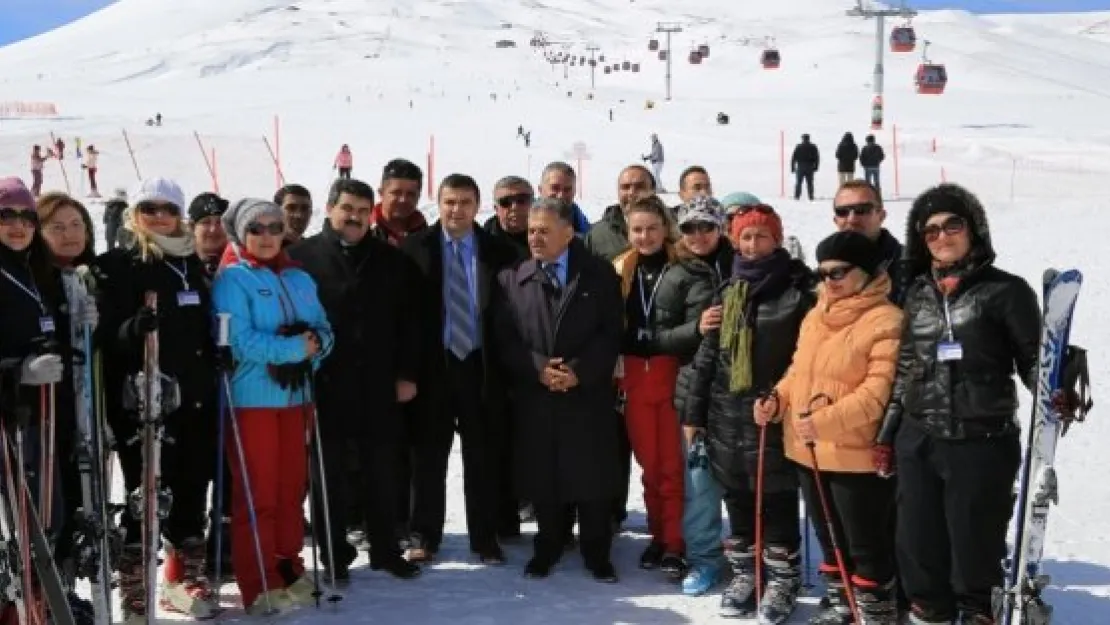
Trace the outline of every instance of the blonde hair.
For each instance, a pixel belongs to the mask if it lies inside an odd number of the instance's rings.
[[[155,233],[151,232],[141,224],[140,217],[141,212],[136,205],[128,211],[128,217],[125,227],[134,234],[134,245],[140,252],[141,259],[145,262],[152,259],[161,260],[164,256],[164,250],[154,241]],[[166,236],[173,237],[192,236],[185,226],[184,219],[180,213],[176,218],[177,226],[174,232]]]

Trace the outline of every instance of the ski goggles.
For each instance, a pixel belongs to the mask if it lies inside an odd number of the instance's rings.
[[[38,227],[39,223],[39,217],[37,212],[32,209],[23,209],[11,207],[0,207],[0,225],[9,226],[14,225],[17,221],[21,221],[26,225],[30,227]]]

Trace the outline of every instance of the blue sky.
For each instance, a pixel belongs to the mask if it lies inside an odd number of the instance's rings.
[[[113,2],[115,0],[0,0],[3,5],[3,16],[0,20],[0,46],[50,30],[86,15]],[[995,13],[1000,12],[1056,12],[1102,10],[1110,10],[1110,0],[918,0],[910,2],[911,6],[919,9],[958,8],[978,12]],[[851,0],[829,0],[851,5]]]

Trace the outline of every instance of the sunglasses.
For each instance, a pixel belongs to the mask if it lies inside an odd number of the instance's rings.
[[[157,203],[145,202],[139,204],[136,208],[143,216],[155,216],[161,214],[170,217],[178,217],[181,212],[180,208],[173,204],[167,203]]]
[[[846,218],[851,214],[858,216],[865,216],[870,214],[874,211],[876,207],[874,203],[867,202],[863,203],[834,207],[834,212],[837,218]]]
[[[499,207],[507,209],[514,205],[523,204],[531,205],[534,196],[530,193],[518,193],[499,197],[496,201]]]
[[[266,234],[274,236],[282,235],[284,233],[285,227],[282,222],[272,222],[268,224],[263,224],[255,222],[248,225],[246,230],[249,235],[258,236]]]
[[[763,204],[756,204],[754,205],[744,205],[732,207],[729,207],[726,212],[730,216],[744,215],[754,211],[755,212],[766,215],[770,215],[775,213],[774,209],[771,206]]]
[[[933,242],[937,240],[942,232],[950,236],[955,236],[965,231],[967,227],[967,222],[963,217],[957,216],[951,216],[943,221],[941,224],[931,224],[925,226],[920,230],[926,242]]]
[[[13,207],[2,207],[0,210],[0,224],[7,226],[14,225],[17,221],[21,221],[26,225],[30,227],[37,227],[39,224],[39,217],[36,211],[32,210],[12,208]]]
[[[828,269],[818,269],[817,274],[821,281],[830,280],[837,282],[843,280],[853,269],[854,267],[850,265],[846,265]]]
[[[686,235],[699,234],[708,234],[717,230],[717,226],[715,224],[702,222],[694,222],[681,225],[680,228],[681,233]]]

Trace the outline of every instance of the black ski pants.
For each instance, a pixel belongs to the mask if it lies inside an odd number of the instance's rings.
[[[180,545],[186,538],[204,538],[208,504],[208,487],[215,474],[217,446],[217,408],[214,400],[209,403],[185,405],[164,418],[165,437],[161,445],[161,483],[171,491],[172,499],[169,515],[162,523],[162,534],[171,544]],[[117,449],[126,491],[131,494],[142,485],[144,463],[141,438],[127,445],[139,431],[139,423],[129,414],[112,419],[111,425],[117,442]],[[142,543],[141,518],[134,517],[129,508],[122,516],[121,524],[127,545]]]
[[[313,481],[312,527],[325,567],[332,564],[347,567],[355,560],[356,550],[346,541],[346,528],[354,526],[365,526],[371,548],[372,563],[385,563],[400,557],[400,549],[395,535],[397,471],[401,431],[400,415],[395,402],[379,398],[351,397],[347,389],[333,389],[322,385],[317,388],[318,412],[324,472],[322,480],[315,451],[310,455],[311,469],[310,474]],[[349,447],[353,440],[359,449],[361,481],[348,480]],[[328,548],[323,505],[327,502],[329,512],[331,541],[336,551],[334,559]],[[364,517],[350,518],[359,509],[364,511]]]
[[[800,169],[795,172],[795,180],[794,199],[797,200],[801,198],[803,180],[805,184],[808,196],[811,201],[814,199],[814,171],[810,170],[804,170]]]
[[[578,519],[580,540],[579,545],[582,556],[587,566],[604,564],[610,562],[612,509],[612,500],[578,502],[574,504],[552,501],[533,501],[538,530],[534,538],[534,558],[554,564],[560,559],[566,545],[565,534],[570,511],[575,511]]]
[[[821,478],[831,515],[833,528],[849,575],[878,584],[885,584],[895,577],[894,539],[891,535],[889,518],[894,511],[894,483],[873,473],[845,473],[822,471]],[[812,470],[803,466],[798,466],[801,487],[823,555],[822,571],[836,575],[837,561],[818,492],[816,479]]]
[[[796,491],[766,493],[763,498],[762,535],[764,545],[772,545],[788,548],[792,553],[799,550],[801,541],[799,517],[800,513],[799,499]],[[723,498],[729,519],[731,538],[742,540],[746,544],[754,544],[755,534],[755,496],[751,489],[725,490]]]
[[[1014,502],[1013,489],[1021,458],[1020,443],[1016,435],[960,440],[936,439],[914,424],[902,424],[894,442],[898,475],[897,512],[897,559],[905,591],[911,602],[938,619],[955,618],[956,610],[991,615],[991,590],[1003,582],[1002,561],[1007,552],[1006,537]]]

